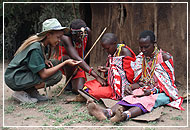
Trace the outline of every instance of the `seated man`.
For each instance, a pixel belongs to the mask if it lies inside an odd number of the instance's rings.
[[[168,53],[161,50],[157,48],[157,45],[155,41],[155,34],[151,31],[145,31],[140,34],[139,40],[139,44],[141,52],[136,58],[136,61],[131,63],[131,69],[134,73],[134,77],[133,81],[136,82],[126,86],[126,91],[131,94],[126,96],[120,101],[116,104],[110,109],[100,109],[94,102],[90,101],[88,103],[88,110],[90,114],[94,116],[99,120],[104,120],[107,118],[111,118],[110,120],[113,122],[117,122],[127,120],[132,117],[138,116],[145,113],[150,112],[155,108],[164,105],[168,105],[179,109],[184,110],[181,105],[184,99],[178,96],[178,91],[174,83],[175,81],[173,62],[172,56]]]
[[[85,53],[86,54],[91,46],[91,32],[90,28],[88,28],[86,24],[83,20],[79,19],[74,19],[76,20],[73,20],[70,26],[70,30],[71,30],[70,34],[65,34],[61,36],[61,41],[59,45],[58,47],[57,45],[56,55],[59,61],[64,61],[71,58],[73,59],[82,61],[79,65],[78,69],[76,73],[72,78],[69,84],[66,88],[68,90],[70,90],[78,94],[78,89],[81,89],[83,86],[86,80],[86,76],[85,71],[88,72],[90,72],[92,76],[98,80],[101,84],[105,84],[106,82],[94,71],[90,71],[91,69],[85,61],[87,60],[85,58],[84,60]],[[75,71],[76,69],[76,65],[75,67],[68,65],[66,65],[62,67],[62,72],[66,77],[66,81],[69,80],[69,79]]]

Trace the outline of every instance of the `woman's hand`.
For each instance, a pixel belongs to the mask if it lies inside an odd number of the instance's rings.
[[[124,94],[125,96],[130,95],[134,94],[133,93],[132,89],[132,85],[126,85],[125,88]]]
[[[147,89],[143,89],[144,93],[140,95],[134,95],[134,97],[138,97],[149,96],[151,94],[151,90]]]
[[[143,89],[144,93],[144,96],[149,96],[151,94],[151,90],[147,89]]]
[[[51,67],[53,67],[53,65],[51,61],[49,60],[45,60],[45,64],[50,68]]]
[[[106,80],[105,80],[102,78],[98,76],[96,79],[102,86],[107,86],[107,84]]]
[[[66,60],[64,61],[66,65],[67,64],[73,66],[75,66],[82,62],[83,61],[78,61],[71,59]]]
[[[100,72],[107,72],[109,68],[109,67],[98,66],[97,70]]]

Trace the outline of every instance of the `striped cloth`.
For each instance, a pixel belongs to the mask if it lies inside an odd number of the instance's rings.
[[[158,62],[157,63],[155,67],[154,75],[158,81],[158,86],[161,90],[165,92],[165,94],[169,97],[171,101],[168,105],[175,108],[182,110],[184,110],[181,105],[183,101],[183,98],[178,96],[178,91],[175,85],[175,78],[173,62],[173,58],[174,57],[170,56],[173,57],[166,61]],[[142,65],[143,53],[141,53],[136,57],[136,61],[135,62],[131,62],[131,67],[134,72],[134,82],[137,82],[140,78],[142,74]],[[160,58],[162,58],[162,52],[163,52],[160,48]]]
[[[133,104],[131,104],[124,100],[122,100],[117,103],[118,104],[124,106],[135,107],[139,107],[143,112],[144,113],[148,112],[144,107],[144,106],[139,103]]]
[[[125,86],[131,83],[134,83],[132,82],[133,76],[134,76],[132,71],[128,70],[132,67],[130,67],[130,63],[133,61],[135,61],[136,57],[134,53],[129,47],[125,45],[125,46],[129,51],[131,52],[132,56],[133,57],[125,56],[119,56],[120,54],[117,53],[116,55],[118,55],[115,57],[111,57],[111,55],[108,56],[108,60],[110,68],[108,71],[108,84],[111,86],[115,93],[115,99],[120,99],[125,96],[124,95]],[[120,47],[124,46],[123,44],[118,44],[118,48],[122,48]],[[119,50],[118,52],[120,52]]]
[[[120,56],[118,57],[109,57],[110,68],[108,72],[108,83],[113,89],[115,93],[116,97],[116,99],[121,99],[119,98],[124,97],[124,93],[125,85],[130,84],[127,79],[126,74],[123,68],[123,64],[122,63],[124,56]]]

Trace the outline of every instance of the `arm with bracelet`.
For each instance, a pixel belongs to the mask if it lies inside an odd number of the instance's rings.
[[[103,85],[106,85],[106,83],[103,78],[102,78],[93,70],[92,69],[78,54],[76,50],[72,45],[71,39],[68,37],[64,35],[62,35],[61,39],[61,43],[65,45],[64,46],[66,50],[67,51],[69,56],[74,59],[80,61],[82,61],[79,65],[83,70],[89,73],[90,71],[90,75],[91,75],[95,78],[96,78],[98,82],[99,82]]]

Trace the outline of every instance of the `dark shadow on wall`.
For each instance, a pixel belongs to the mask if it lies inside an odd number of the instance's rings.
[[[79,6],[79,10],[81,19],[83,19],[86,23],[89,28],[91,28],[92,18],[91,6],[90,3],[80,3]]]
[[[92,16],[91,7],[90,3],[80,3],[79,6],[80,18],[85,21],[88,27],[91,28],[92,20]],[[90,54],[87,59],[86,57],[86,60],[85,60],[87,63],[88,65],[90,62]]]

